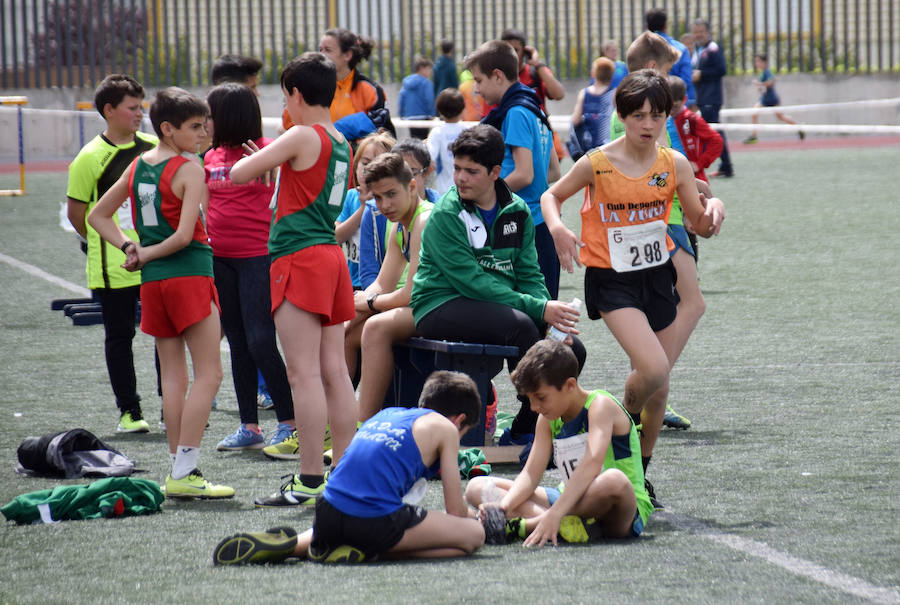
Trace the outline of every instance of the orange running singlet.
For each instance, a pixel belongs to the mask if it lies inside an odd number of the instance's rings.
[[[669,149],[658,147],[657,159],[645,175],[636,178],[628,177],[615,168],[599,148],[588,153],[594,171],[593,200],[588,193],[582,208],[582,240],[587,245],[580,250],[580,260],[586,267],[611,268],[619,272],[637,271],[662,265],[669,260],[669,253],[675,246],[667,234],[667,224],[677,184],[674,159]]]

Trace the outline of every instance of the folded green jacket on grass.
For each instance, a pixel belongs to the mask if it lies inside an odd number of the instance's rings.
[[[21,524],[29,524],[37,522],[52,523],[65,520],[78,520],[149,514],[159,512],[165,496],[155,481],[125,477],[112,477],[95,481],[87,485],[68,485],[22,494],[4,506],[0,510],[6,519]]]

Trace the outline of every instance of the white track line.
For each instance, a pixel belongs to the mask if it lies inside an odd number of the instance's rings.
[[[654,512],[654,517],[663,519],[678,528],[741,552],[756,557],[796,575],[802,576],[829,587],[880,604],[900,604],[900,591],[875,585],[853,576],[832,570],[807,560],[777,550],[762,542],[719,531],[695,519],[667,511]]]
[[[91,291],[83,287],[48,273],[37,267],[0,253],[0,261],[4,262],[29,274],[61,287],[83,297],[91,297]]]
[[[7,263],[11,266],[19,269],[26,273],[68,290],[83,297],[90,297],[93,293],[88,289],[48,273],[42,269],[1,253],[0,254],[0,261]],[[224,352],[230,353],[230,348],[226,339],[222,339],[220,349]]]

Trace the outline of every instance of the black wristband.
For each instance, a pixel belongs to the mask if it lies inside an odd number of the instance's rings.
[[[542,67],[546,67],[548,66],[544,63],[539,63],[535,65],[534,64],[535,71],[537,71],[541,69]]]
[[[376,299],[380,293],[375,293],[367,298],[367,304],[369,308],[372,313],[378,313],[379,311],[375,308],[374,303]]]
[[[133,241],[127,240],[121,245],[120,249],[123,253],[127,253],[126,251],[128,247],[135,244]]]

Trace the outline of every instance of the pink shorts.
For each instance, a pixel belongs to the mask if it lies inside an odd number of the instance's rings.
[[[287,300],[302,310],[320,315],[324,326],[336,325],[355,318],[355,309],[352,284],[346,259],[342,250],[338,245],[322,244],[308,247],[291,254],[280,257],[273,261],[270,268],[270,277],[272,308],[273,314],[283,301]]]
[[[211,305],[214,304],[221,314],[218,297],[213,278],[205,276],[186,276],[148,282],[141,285],[141,330],[147,334],[160,338],[168,338],[180,336],[189,327],[206,318],[211,312]]]

